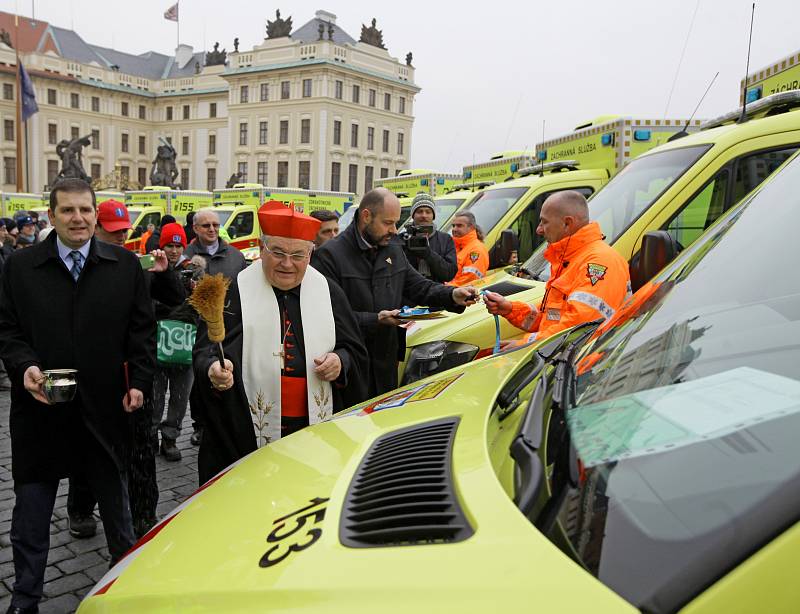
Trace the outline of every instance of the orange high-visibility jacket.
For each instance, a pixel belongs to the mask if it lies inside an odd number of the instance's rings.
[[[489,259],[488,252],[484,244],[477,236],[477,231],[473,229],[462,237],[453,237],[457,253],[458,270],[456,276],[447,284],[453,286],[463,286],[480,279],[485,276],[489,266]]]
[[[527,340],[543,339],[570,327],[602,317],[609,320],[630,293],[630,282],[628,264],[615,250],[605,243],[599,225],[592,221],[572,235],[548,246],[543,255],[551,263],[551,276],[546,285],[546,291],[537,313],[531,305],[517,301],[512,301],[512,311],[506,317],[514,326],[533,333]]]

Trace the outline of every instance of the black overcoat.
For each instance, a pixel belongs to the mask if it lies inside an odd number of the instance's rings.
[[[316,269],[333,280],[343,289],[358,322],[370,357],[370,395],[373,396],[396,388],[398,380],[398,361],[405,351],[405,329],[378,324],[378,311],[403,308],[405,296],[416,305],[427,306],[432,309],[444,309],[460,313],[465,309],[453,302],[453,288],[425,279],[408,262],[401,246],[395,242],[376,248],[368,248],[357,234],[357,225],[355,221],[341,234],[313,252],[312,264]]]
[[[56,244],[56,232],[52,232],[45,241],[31,248],[16,252],[6,261],[0,293],[0,354],[12,380],[10,423],[12,446],[12,474],[16,483],[57,479],[69,474],[77,438],[71,435],[89,430],[109,453],[118,467],[123,468],[130,439],[130,421],[121,404],[125,391],[124,362],[128,363],[130,386],[147,394],[152,386],[155,363],[155,323],[151,301],[138,258],[128,250],[92,239],[88,258],[77,284],[59,256]],[[43,369],[73,368],[78,370],[78,391],[74,402],[48,406],[36,400],[23,387],[23,372],[33,364]]]

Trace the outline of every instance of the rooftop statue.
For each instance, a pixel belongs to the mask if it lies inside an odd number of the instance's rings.
[[[273,21],[267,21],[266,32],[267,30],[267,38],[270,39],[285,37],[289,37],[292,29],[292,18],[290,17],[285,20],[280,17],[280,10],[276,10],[276,19]]]
[[[0,29],[0,42],[4,43],[7,47],[13,47],[10,35],[10,33],[4,29]]]
[[[386,49],[383,43],[382,31],[377,29],[376,24],[376,20],[374,17],[371,22],[371,26],[369,28],[362,24],[362,29],[359,41],[382,49]]]
[[[413,57],[412,52],[409,52],[406,56],[406,65],[411,66],[412,66],[412,61]]]
[[[237,36],[234,40],[233,45],[234,43],[234,52],[237,53],[239,52],[239,39]]]
[[[212,51],[206,53],[205,66],[221,65],[225,65],[227,58],[227,53],[225,49],[219,50],[219,42],[215,42],[214,47]]]

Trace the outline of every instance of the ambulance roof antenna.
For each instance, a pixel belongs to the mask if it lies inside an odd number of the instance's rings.
[[[691,122],[703,101],[710,90],[719,74],[719,70],[712,79],[703,95],[696,106],[693,112],[682,129],[678,132],[670,136],[666,141],[669,142],[688,136],[687,130],[691,123]]]
[[[542,121],[542,144],[544,144],[545,138],[545,124],[546,120],[544,118]],[[541,163],[540,176],[543,176],[544,172],[544,158],[541,158]],[[537,155],[538,155],[536,151],[535,153]]]
[[[737,122],[738,123],[743,123],[747,121],[746,113],[747,99],[747,80],[749,72],[749,67],[751,47],[753,26],[755,6],[755,2],[752,3],[751,19],[747,57],[746,71],[744,81],[744,96],[741,115]]]

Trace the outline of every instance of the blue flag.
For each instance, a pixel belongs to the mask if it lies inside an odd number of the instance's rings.
[[[22,102],[22,108],[21,113],[23,121],[25,121],[39,110],[35,97],[35,91],[29,76],[21,63],[19,64]]]

